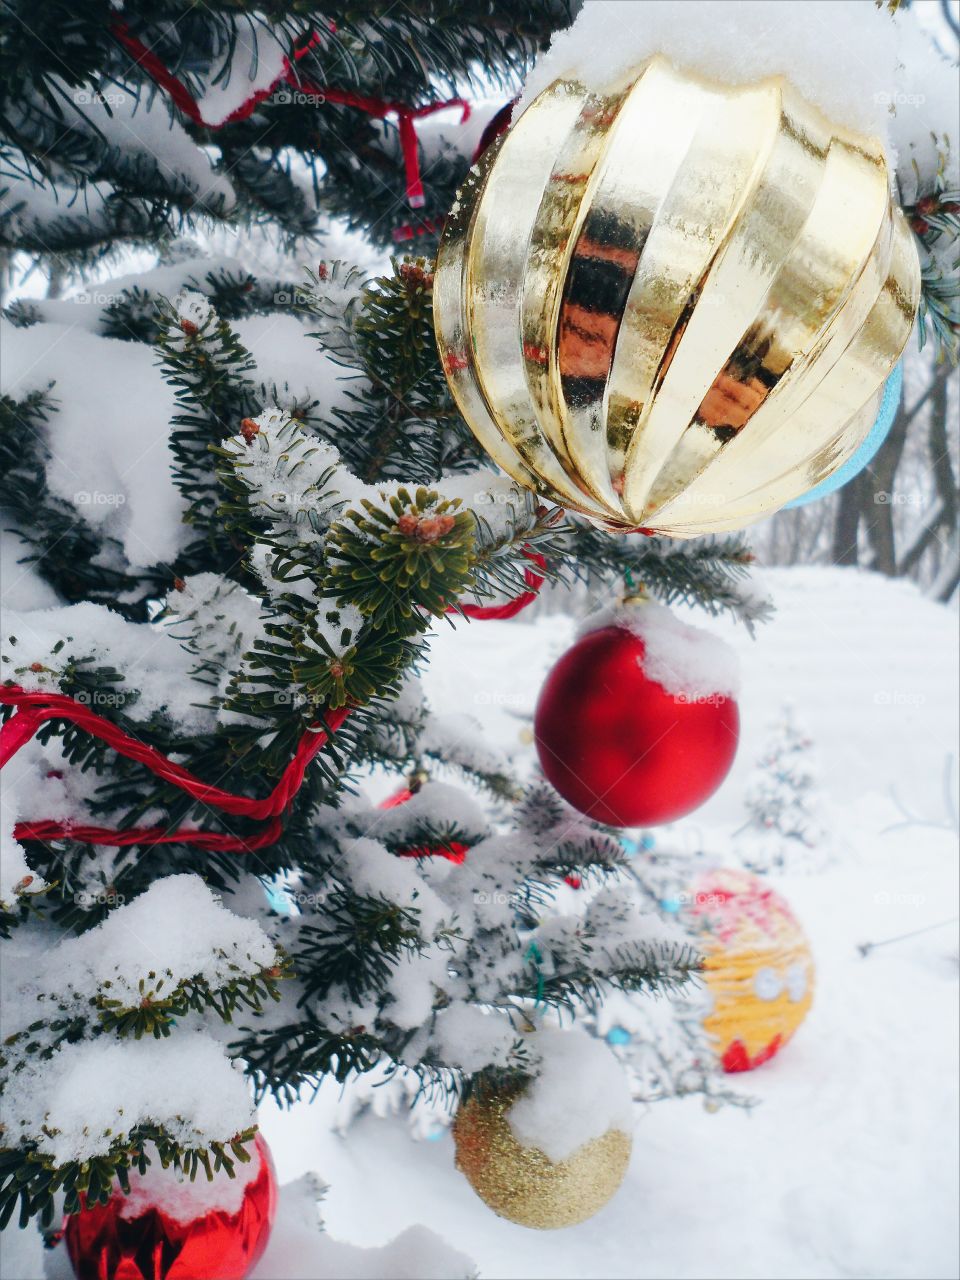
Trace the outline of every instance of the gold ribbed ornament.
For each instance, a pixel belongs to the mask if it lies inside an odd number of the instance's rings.
[[[500,1216],[525,1227],[541,1229],[556,1229],[574,1225],[594,1215],[609,1201],[623,1181],[630,1159],[632,1140],[628,1134],[615,1128],[580,1146],[567,1160],[553,1161],[538,1149],[521,1145],[513,1134],[506,1114],[519,1095],[515,1088],[473,1094],[459,1108],[454,1125],[456,1163],[480,1198]]]
[[[434,281],[435,326],[441,359],[459,409],[490,456],[518,482],[612,530],[641,529],[684,537],[739,528],[771,513],[827,478],[855,452],[874,422],[885,381],[909,337],[919,298],[919,264],[914,238],[892,196],[881,142],[834,124],[780,77],[734,88],[680,72],[659,56],[598,91],[566,77],[545,90],[471,172],[446,223]]]

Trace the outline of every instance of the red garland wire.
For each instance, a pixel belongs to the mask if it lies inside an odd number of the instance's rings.
[[[119,847],[141,844],[185,843],[219,852],[247,852],[273,845],[282,835],[281,815],[286,811],[303,784],[307,766],[349,716],[350,706],[327,712],[322,722],[315,722],[303,734],[292,757],[269,796],[258,800],[232,793],[207,783],[154,748],[136,739],[112,722],[68,695],[41,691],[27,691],[14,684],[0,686],[0,704],[15,706],[15,713],[0,728],[0,769],[50,720],[66,720],[108,744],[119,754],[146,766],[157,776],[184,791],[195,800],[235,816],[264,821],[266,825],[259,833],[247,837],[187,828],[170,831],[157,827],[114,829],[54,820],[21,821],[14,826],[14,839],[47,841],[61,839]],[[476,620],[512,618],[536,598],[544,576],[529,569],[523,575],[530,590],[500,606],[450,606],[447,612],[458,612]],[[543,556],[525,547],[524,554],[542,569],[546,568]],[[462,861],[466,850],[451,845],[452,861]],[[407,856],[425,856],[432,851],[411,850]]]
[[[377,119],[393,114],[397,117],[399,136],[405,171],[407,201],[412,208],[424,207],[425,199],[420,170],[415,121],[449,108],[458,107],[461,111],[461,125],[471,116],[470,103],[458,97],[413,108],[404,103],[356,94],[350,91],[319,85],[300,76],[294,63],[305,56],[320,40],[316,32],[294,53],[293,62],[285,55],[281,72],[270,84],[259,89],[218,123],[205,120],[200,106],[189,90],[142,41],[132,34],[126,21],[118,18],[111,26],[111,32],[149,77],[168,93],[175,104],[194,124],[214,131],[249,117],[259,103],[270,97],[278,86],[285,83],[316,98],[318,105],[328,103],[354,107]]]
[[[500,605],[483,606],[477,605],[457,605],[448,607],[447,613],[459,613],[476,620],[502,620],[514,617],[536,599],[545,576],[530,569],[525,569],[524,576],[528,591]],[[546,561],[541,554],[525,547],[522,553],[542,570],[546,569]]]

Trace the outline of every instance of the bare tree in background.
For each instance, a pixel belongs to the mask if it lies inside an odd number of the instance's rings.
[[[960,374],[948,360],[937,361],[930,347],[920,354],[913,347],[905,357],[905,386],[903,399],[887,439],[868,467],[836,494],[801,508],[783,511],[751,532],[751,541],[760,560],[769,564],[832,564],[864,567],[892,577],[911,577],[932,597],[947,602],[960,586],[960,491],[958,485]]]
[[[890,576],[912,576],[928,588],[936,587],[936,597],[947,601],[960,584],[960,546],[957,539],[958,507],[956,455],[956,371],[946,362],[934,364],[920,393],[905,394],[887,439],[867,469],[840,492],[833,530],[833,561],[838,564],[866,563],[870,568]],[[908,443],[921,445],[927,467],[909,466]],[[918,486],[924,468],[927,482]]]

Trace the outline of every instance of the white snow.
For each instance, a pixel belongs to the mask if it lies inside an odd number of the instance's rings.
[[[65,938],[36,969],[31,984],[54,994],[65,985],[81,1000],[97,992],[129,1008],[136,1007],[144,997],[165,998],[183,981],[200,978],[216,990],[241,976],[254,976],[277,963],[276,948],[257,924],[228,910],[196,874],[180,874],[160,878],[135,900],[112,911],[106,921],[76,938]]]
[[[510,477],[495,474],[485,467],[474,472],[443,476],[436,484],[445,499],[460,499],[464,508],[472,508],[493,539],[499,540],[514,536],[516,531],[531,528],[535,522],[534,507],[530,492],[522,489]]]
[[[260,1152],[252,1142],[244,1145],[251,1159],[245,1162],[234,1158],[232,1177],[222,1168],[209,1180],[201,1167],[193,1181],[172,1166],[164,1170],[155,1154],[144,1175],[134,1170],[130,1173],[130,1192],[119,1199],[120,1218],[134,1219],[152,1208],[158,1208],[175,1221],[187,1223],[215,1210],[233,1214],[240,1209],[246,1189],[259,1175],[263,1163]]]
[[[102,95],[73,89],[59,82],[60,98],[67,110],[67,119],[72,127],[100,135],[132,163],[137,161],[158,166],[165,181],[184,185],[195,194],[196,204],[222,214],[229,212],[235,204],[235,195],[229,179],[221,173],[214,172],[210,154],[191,139],[181,123],[172,113],[166,95],[145,93],[139,100],[133,93],[115,90]]]
[[[255,358],[257,368],[248,375],[257,384],[265,384],[269,391],[275,386],[283,404],[291,405],[296,401],[303,405],[318,401],[317,412],[334,428],[333,411],[338,408],[345,409],[350,407],[349,392],[352,386],[356,394],[358,379],[356,373],[340,365],[320,347],[309,331],[312,326],[294,314],[274,313],[240,319],[231,324],[242,344]]]
[[[921,11],[934,7],[923,0],[903,13],[897,24],[898,71],[895,86],[889,91],[891,144],[898,157],[897,174],[903,200],[910,201],[916,199],[918,182],[928,191],[936,174],[940,153],[945,155],[945,175],[948,189],[955,189],[960,181],[960,153],[957,122],[960,117],[960,75],[956,64],[943,57],[932,43],[929,32],[920,25],[926,15]]]
[[[675,0],[587,0],[573,25],[557,35],[528,78],[514,120],[559,76],[579,77],[588,88],[599,89],[656,53],[664,54],[675,66],[730,85],[750,84],[770,76],[785,75],[807,100],[836,122],[884,141],[894,169],[899,149],[901,169],[906,177],[912,159],[917,158],[926,172],[936,171],[931,133],[956,133],[957,75],[936,52],[909,12],[894,20],[885,7],[865,0],[818,0],[813,5],[776,0],[685,0],[680,9]]]
[[[28,891],[36,891],[45,887],[46,882],[34,874],[26,860],[25,850],[14,837],[14,829],[22,815],[17,783],[19,779],[14,777],[9,766],[0,777],[0,854],[0,904],[10,908],[14,907],[19,894]]]
[[[485,834],[488,828],[488,821],[484,810],[459,787],[436,781],[431,781],[424,784],[419,791],[401,805],[379,811],[368,833],[393,842],[401,841],[418,827],[448,828]]]
[[[432,1037],[445,1061],[467,1073],[471,1073],[492,1065],[505,1066],[518,1039],[517,1034],[508,1022],[500,1016],[486,1012],[476,1005],[456,1000],[437,1015]]]
[[[0,636],[4,678],[14,680],[27,690],[58,690],[58,677],[70,659],[93,659],[96,663],[116,669],[124,678],[112,692],[104,692],[98,710],[120,705],[132,719],[145,719],[164,710],[184,729],[209,726],[210,713],[195,705],[197,688],[188,675],[196,660],[163,625],[131,623],[102,605],[84,602],[78,604],[22,612],[5,609]],[[134,701],[128,696],[134,691],[139,695]]]
[[[184,288],[174,300],[174,307],[181,322],[194,325],[198,330],[204,327],[216,314],[212,305],[206,296],[194,290]]]
[[[539,1061],[536,1076],[506,1113],[510,1128],[521,1145],[539,1149],[553,1161],[564,1161],[589,1142],[613,1129],[631,1135],[634,1123],[632,1100],[626,1075],[609,1048],[576,1026],[564,1029],[545,1027],[525,1037]]]
[[[18,328],[0,321],[0,340],[4,352],[0,390],[17,399],[52,385],[51,395],[57,411],[51,413],[45,432],[50,454],[46,475],[51,492],[76,507],[78,517],[119,541],[132,566],[147,567],[174,558],[188,540],[189,529],[181,523],[184,503],[172,480],[169,435],[174,406],[173,390],[158,377],[152,347],[93,335],[79,326],[54,323]]]
[[[33,553],[33,549],[14,530],[0,530],[0,594],[4,608],[25,611],[55,607],[59,602],[56,592],[37,572],[33,565],[24,563],[25,559]]]
[[[555,1235],[526,1231],[488,1212],[454,1168],[452,1138],[439,1126],[427,1130],[432,1141],[412,1142],[406,1117],[360,1116],[345,1139],[336,1132],[341,1109],[351,1105],[332,1081],[315,1100],[283,1113],[267,1103],[260,1113],[283,1179],[317,1169],[331,1185],[325,1215],[334,1236],[369,1245],[382,1244],[413,1223],[427,1222],[471,1256],[486,1279],[697,1276],[837,1280],[851,1276],[920,1280],[957,1275],[957,933],[951,923],[861,956],[856,946],[950,921],[957,898],[956,839],[942,787],[943,769],[958,740],[957,624],[954,611],[925,600],[912,585],[848,569],[790,569],[766,573],[779,613],[751,640],[743,628],[722,619],[706,624],[735,647],[744,666],[742,747],[730,777],[708,805],[661,836],[723,862],[746,815],[743,798],[772,713],[791,699],[815,741],[841,858],[820,874],[769,878],[791,903],[811,942],[817,967],[817,1001],[793,1041],[769,1065],[728,1082],[759,1104],[707,1112],[697,1097],[671,1099],[639,1109],[631,1167],[622,1190],[595,1219]],[[437,628],[424,684],[432,705],[471,709],[500,749],[533,761],[527,729],[542,677],[575,637],[569,617]]]
[[[44,1258],[46,1253],[40,1233],[32,1230],[20,1230],[16,1215],[0,1234],[0,1275],[11,1280],[45,1280]],[[69,1273],[64,1280],[71,1280]]]
[[[652,599],[641,603],[608,606],[587,617],[578,631],[582,635],[608,626],[620,626],[638,636],[644,643],[643,670],[648,677],[678,699],[693,702],[715,695],[736,697],[740,686],[740,669],[737,655],[730,645],[704,628],[693,626],[679,618],[675,612]]]
[[[505,756],[478,733],[478,723],[474,717],[460,712],[430,714],[420,741],[426,752],[445,762],[492,773],[503,770],[506,766]]]
[[[179,1027],[176,1035],[158,1041],[151,1038],[121,1042],[110,1037],[60,1048],[48,1061],[31,1060],[18,1074],[16,1088],[5,1092],[0,1108],[6,1139],[13,1145],[32,1142],[58,1164],[107,1152],[116,1137],[118,1114],[129,1129],[141,1123],[162,1123],[174,1138],[190,1148],[206,1146],[212,1141],[227,1141],[252,1123],[254,1113],[246,1080],[218,1043],[207,1034]],[[197,1080],[203,1080],[205,1087],[198,1091]]]
[[[363,837],[344,842],[344,855],[337,867],[337,874],[347,881],[356,893],[374,898],[380,897],[401,907],[419,912],[422,929],[429,934],[437,929],[447,914],[445,904],[424,882],[418,871],[414,861],[396,858],[378,841]]]
[[[204,76],[204,93],[198,104],[204,123],[215,128],[223,124],[255,94],[268,91],[282,79],[286,64],[286,46],[265,21],[248,16],[245,21],[239,18],[235,28],[235,38],[230,49],[225,48],[219,64],[214,64]]]
[[[467,1256],[454,1249],[432,1231],[420,1225],[406,1228],[391,1243],[378,1247],[364,1248],[338,1240],[319,1230],[318,1199],[322,1191],[314,1177],[307,1175],[281,1188],[276,1222],[265,1254],[250,1276],[250,1280],[362,1280],[469,1280],[474,1274],[473,1264]]]

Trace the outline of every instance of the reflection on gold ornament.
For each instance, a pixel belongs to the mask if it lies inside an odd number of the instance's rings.
[[[703,1022],[726,1072],[750,1070],[769,1060],[789,1041],[806,1016],[813,1000],[814,968],[810,947],[801,927],[785,899],[758,876],[744,870],[720,869],[699,876],[689,896],[687,913],[699,932],[695,944],[704,954],[704,979],[713,1006]]]
[[[733,88],[682,73],[657,56],[600,91],[563,78],[542,93],[467,178],[445,226],[434,283],[435,326],[441,357],[456,402],[484,448],[515,480],[608,528],[656,531],[682,537],[738,528],[772,512],[825,479],[855,451],[873,424],[882,388],[910,334],[919,297],[919,263],[912,234],[890,194],[890,176],[880,142],[832,123],[781,78]]]
[[[516,1140],[506,1115],[519,1094],[518,1087],[498,1091],[487,1089],[481,1094],[475,1092],[460,1106],[454,1124],[457,1167],[463,1172],[480,1198],[497,1214],[526,1228],[555,1229],[574,1225],[596,1214],[610,1199],[621,1184],[629,1164],[632,1142],[630,1135],[615,1128],[583,1144],[566,1159],[554,1162],[537,1148],[525,1147]]]

